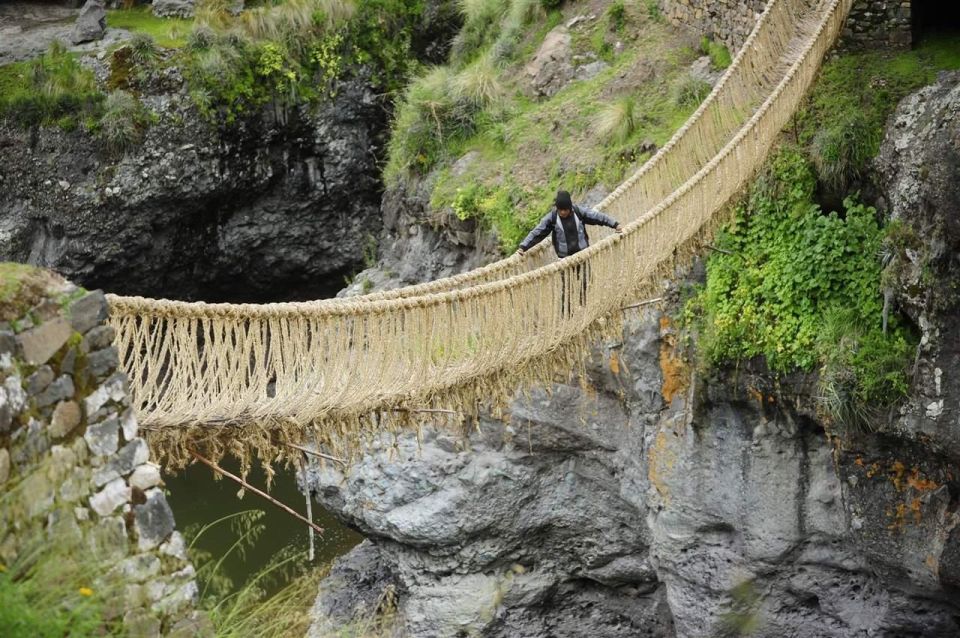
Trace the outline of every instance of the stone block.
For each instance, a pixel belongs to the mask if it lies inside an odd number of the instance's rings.
[[[135,415],[131,409],[127,409],[123,414],[121,418],[121,426],[123,434],[125,440],[131,441],[138,437],[138,424]]]
[[[10,456],[9,451],[5,448],[0,448],[0,485],[3,485],[9,479],[11,463],[10,462]]]
[[[210,638],[216,634],[212,623],[208,615],[202,611],[194,611],[186,618],[182,619],[173,625],[167,637],[168,638]]]
[[[31,395],[37,395],[43,391],[53,382],[55,375],[52,368],[47,365],[43,365],[28,377],[26,391]]]
[[[20,493],[21,502],[29,518],[35,518],[49,511],[54,506],[55,490],[53,484],[42,472],[34,472],[26,476],[21,484]]]
[[[98,325],[92,329],[85,335],[84,340],[89,351],[94,351],[103,349],[112,345],[115,335],[115,331],[113,327],[108,325]]]
[[[0,433],[5,433],[9,431],[12,423],[12,411],[9,400],[8,402],[6,389],[2,386],[0,386]]]
[[[5,329],[0,331],[0,354],[8,354],[12,355],[16,352],[17,342],[15,335],[12,331],[13,330]]]
[[[174,521],[173,514],[162,491],[158,489],[153,489],[146,493],[147,501],[134,507],[135,528],[138,536],[138,546],[141,551],[147,551],[157,547],[169,537],[174,530]]]
[[[17,335],[17,340],[25,361],[32,365],[41,365],[47,362],[67,341],[73,332],[69,323],[60,316],[52,320]]]
[[[162,481],[161,475],[159,470],[154,464],[143,464],[136,468],[128,480],[130,486],[145,492],[150,489],[161,485]]]
[[[147,462],[149,458],[149,449],[144,439],[138,438],[132,441],[119,450],[119,452],[108,461],[105,467],[117,472],[121,476],[126,476],[133,472],[135,468]]]
[[[121,373],[118,373],[112,376],[85,399],[86,414],[89,416],[94,414],[110,401],[117,402],[122,402],[127,396],[127,387],[126,376]]]
[[[73,302],[69,307],[70,324],[76,332],[86,333],[106,320],[108,313],[108,307],[103,291],[93,291]]]
[[[123,619],[123,625],[128,635],[138,638],[160,638],[161,624],[159,619],[145,610],[139,609],[132,609],[125,613]]]
[[[178,531],[174,531],[171,535],[169,540],[164,543],[160,546],[161,553],[165,555],[174,557],[183,561],[187,560],[186,543],[182,534]]]
[[[109,347],[89,353],[87,361],[88,371],[96,377],[101,378],[105,377],[109,374],[117,369],[119,363],[117,349],[110,345]]]
[[[117,450],[119,445],[119,422],[115,417],[111,417],[99,424],[88,426],[84,436],[90,450],[95,455],[106,456],[114,454]]]
[[[140,554],[129,557],[120,562],[112,571],[117,573],[129,582],[143,583],[159,575],[161,570],[161,564],[159,558],[151,554]]]
[[[63,401],[57,405],[53,413],[49,427],[49,432],[52,437],[56,438],[60,438],[64,437],[71,432],[81,423],[82,417],[79,405],[74,401]]]
[[[75,390],[72,378],[68,375],[62,375],[55,381],[49,385],[49,387],[36,397],[37,406],[41,408],[51,405],[59,401],[65,400],[73,397]]]
[[[108,516],[112,513],[119,507],[130,500],[131,490],[122,479],[116,479],[109,483],[99,492],[90,498],[90,506],[96,513],[102,517]]]

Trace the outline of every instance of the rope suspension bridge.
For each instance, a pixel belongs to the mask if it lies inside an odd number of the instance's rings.
[[[734,198],[760,168],[777,137],[796,110],[839,32],[854,0],[771,0],[728,70],[692,117],[652,159],[597,206],[622,222],[624,234],[608,236],[566,260],[550,261],[546,241],[523,257],[512,256],[462,275],[358,298],[270,304],[211,304],[116,296],[108,297],[120,360],[129,377],[138,417],[154,450],[168,465],[183,466],[198,448],[217,458],[227,452],[248,461],[252,453],[267,461],[314,444],[338,449],[357,437],[398,426],[416,412],[475,413],[478,405],[507,400],[521,383],[549,381],[580,366],[593,339],[620,329],[621,310],[705,243]]]

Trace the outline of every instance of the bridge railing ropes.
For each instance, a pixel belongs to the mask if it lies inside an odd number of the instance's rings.
[[[110,296],[111,316],[122,366],[128,372],[138,415],[154,450],[173,466],[187,462],[190,449],[201,448],[214,457],[228,451],[247,459],[252,451],[269,460],[288,444],[321,443],[335,446],[368,430],[397,425],[398,418],[380,419],[382,413],[403,414],[432,407],[470,412],[480,403],[508,398],[520,383],[548,379],[581,365],[588,343],[603,331],[618,329],[620,308],[680,257],[693,252],[730,201],[761,166],[781,129],[793,115],[841,28],[853,0],[772,0],[734,62],[704,104],[658,155],[612,193],[601,207],[626,223],[624,234],[606,238],[568,259],[546,263],[545,249],[525,259],[512,257],[464,275],[364,298],[256,305],[209,304]]]

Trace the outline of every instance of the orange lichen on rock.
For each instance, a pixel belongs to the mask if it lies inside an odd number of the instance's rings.
[[[660,319],[661,342],[660,353],[660,364],[663,381],[661,393],[665,402],[669,404],[677,394],[684,390],[687,377],[686,366],[682,358],[677,355],[676,348],[676,338],[672,326],[670,318],[663,315]]]
[[[670,448],[670,441],[668,435],[665,431],[661,430],[657,433],[652,446],[648,449],[648,478],[663,500],[665,505],[669,505],[670,499],[669,491],[665,479],[665,474],[671,472],[676,462],[676,455]]]
[[[620,366],[618,354],[615,350],[611,350],[609,358],[609,365],[611,372],[615,375],[619,375],[620,371]]]
[[[910,475],[907,479],[907,485],[917,491],[924,492],[932,491],[937,489],[941,486],[936,482],[930,479],[922,478],[918,467],[914,467]]]
[[[906,468],[903,463],[899,461],[895,461],[891,466],[890,472],[892,476],[890,480],[893,482],[895,488],[898,492],[902,491],[902,480],[906,470]]]

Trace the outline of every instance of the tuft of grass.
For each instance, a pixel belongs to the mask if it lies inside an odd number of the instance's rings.
[[[603,108],[596,117],[594,121],[594,131],[603,139],[609,141],[624,142],[632,136],[638,125],[637,102],[635,96],[624,96]]]
[[[821,181],[834,189],[840,190],[859,178],[881,142],[882,130],[872,125],[867,115],[860,110],[842,113],[824,125],[814,136],[810,149],[811,155]]]
[[[141,32],[134,35],[130,40],[127,46],[130,48],[132,61],[141,65],[145,65],[155,60],[158,54],[158,48],[156,42],[152,36],[146,33]]]
[[[489,106],[502,104],[505,92],[500,80],[500,70],[497,65],[492,54],[488,52],[466,67],[453,80],[453,94],[456,101],[467,108],[482,109]]]
[[[0,321],[12,321],[18,319],[28,310],[42,299],[46,291],[53,283],[53,277],[46,271],[22,264],[6,262],[0,262]]]
[[[679,107],[685,109],[694,109],[699,106],[712,90],[711,84],[693,77],[689,75],[685,75],[673,88],[673,101]]]
[[[121,153],[131,149],[140,139],[145,120],[144,108],[137,98],[125,91],[117,89],[111,92],[106,98],[104,112],[97,133],[100,140],[104,142],[110,150]]]
[[[727,47],[710,39],[706,36],[702,36],[700,44],[700,51],[705,55],[710,56],[711,66],[716,70],[724,70],[729,67],[732,62],[732,57]]]

